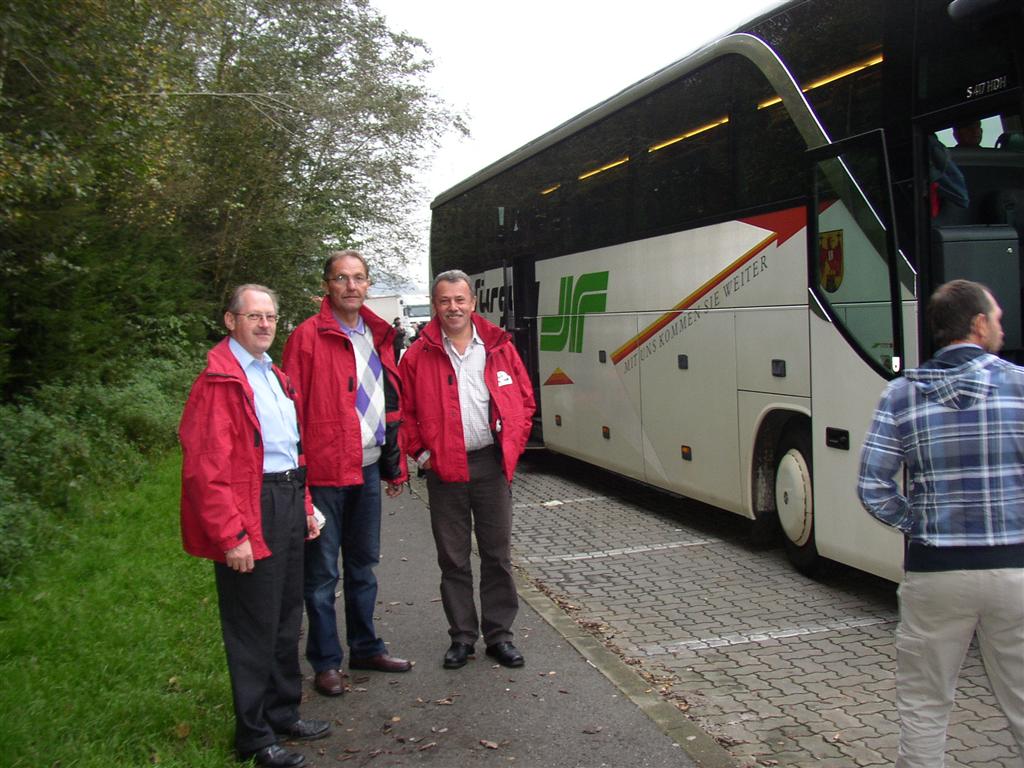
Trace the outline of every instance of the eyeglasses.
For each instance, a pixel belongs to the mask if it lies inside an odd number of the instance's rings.
[[[261,313],[254,312],[250,313],[231,313],[238,317],[243,317],[253,323],[257,323],[265,319],[270,324],[276,324],[279,315],[271,313]]]
[[[356,286],[362,286],[368,282],[368,278],[364,275],[348,275],[340,274],[328,279],[331,282],[342,284],[347,283]]]

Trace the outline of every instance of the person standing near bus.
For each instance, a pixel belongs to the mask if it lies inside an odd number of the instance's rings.
[[[183,450],[181,524],[184,549],[191,555],[212,560],[236,721],[235,746],[239,759],[274,768],[295,768],[304,764],[304,755],[280,747],[278,740],[315,740],[329,735],[329,722],[299,719],[302,684],[298,652],[301,621],[304,539],[316,539],[319,531],[306,486],[292,385],[266,354],[275,337],[278,308],[275,294],[263,286],[247,284],[236,288],[223,319],[231,335],[208,352],[207,366],[192,386],[178,430]]]
[[[865,509],[878,520],[901,531],[906,539],[904,579],[899,589],[900,618],[896,633],[897,665],[897,708],[901,719],[897,768],[930,768],[943,765],[947,724],[962,660],[976,632],[988,677],[1023,757],[1024,753],[1024,397],[1024,370],[997,357],[1003,338],[1000,307],[986,287],[963,279],[940,285],[929,301],[927,317],[937,351],[931,360],[887,385],[863,446],[858,492]],[[897,477],[903,464],[907,471],[906,495],[901,493]]]
[[[441,596],[452,642],[442,661],[445,669],[464,667],[482,633],[488,655],[507,667],[520,667],[526,662],[513,643],[512,626],[519,606],[511,567],[512,477],[530,434],[535,403],[530,379],[508,333],[474,313],[476,302],[468,276],[457,269],[436,276],[431,290],[434,317],[421,332],[419,341],[407,350],[400,366],[405,387],[401,426],[405,448],[426,472],[431,521],[441,572]],[[474,528],[481,562],[479,619],[474,602],[470,536]]]
[[[343,654],[339,638],[335,605],[341,554],[346,632],[350,669],[405,672],[412,668],[409,661],[391,656],[376,632],[373,617],[378,589],[374,568],[380,558],[381,480],[385,480],[388,497],[399,496],[407,479],[405,459],[398,447],[399,396],[402,389],[393,348],[394,328],[364,305],[370,283],[368,263],[359,252],[348,250],[330,253],[323,271],[325,293],[319,313],[302,322],[287,339],[283,354],[284,368],[296,383],[301,406],[303,443],[308,459],[309,481],[313,502],[327,519],[319,538],[308,546],[305,574],[305,597],[309,628],[305,653],[314,671],[314,689],[328,697],[344,693],[341,669]]]
[[[393,348],[396,365],[400,359],[405,347],[406,336],[406,332],[401,323],[401,319],[397,316],[392,323],[394,329]]]

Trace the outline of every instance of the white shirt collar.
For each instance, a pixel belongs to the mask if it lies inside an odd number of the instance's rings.
[[[252,355],[233,337],[229,337],[229,348],[244,371],[251,363],[255,362],[265,369],[270,367],[272,360],[268,353],[263,353],[261,357],[257,358]]]
[[[475,324],[471,320],[472,336],[470,344],[476,343],[483,344],[482,340],[477,332]],[[443,340],[446,346],[453,347],[452,339],[446,334],[442,326],[441,331]]]

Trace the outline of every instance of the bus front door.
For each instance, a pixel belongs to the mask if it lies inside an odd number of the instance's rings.
[[[814,548],[820,556],[847,562],[895,581],[900,578],[901,538],[865,513],[855,493],[860,451],[877,400],[887,381],[899,375],[907,361],[907,338],[915,339],[914,273],[896,249],[888,168],[883,133],[875,131],[808,152],[813,166],[813,188],[808,219],[808,277],[812,398],[811,441],[814,493],[813,520],[786,519],[783,505],[779,505],[780,518],[792,548]]]

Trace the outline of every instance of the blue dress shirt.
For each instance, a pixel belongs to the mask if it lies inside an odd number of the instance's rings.
[[[255,358],[234,339],[229,338],[229,347],[242,368],[254,394],[256,411],[260,426],[264,451],[263,473],[281,472],[296,468],[298,464],[298,433],[296,413],[294,403],[284,392],[277,377],[273,372],[271,358],[265,352],[261,359]]]

